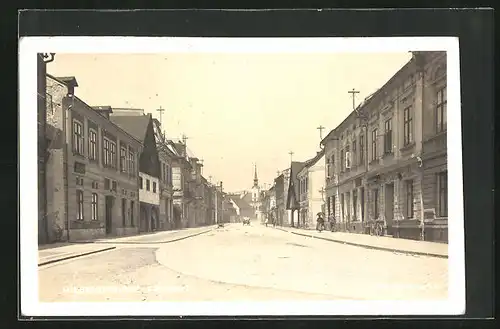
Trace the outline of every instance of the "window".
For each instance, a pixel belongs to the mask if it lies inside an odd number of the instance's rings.
[[[364,196],[365,198],[364,193],[364,189],[363,186],[360,190],[360,196],[361,212],[361,221],[365,220],[364,219]]]
[[[377,141],[377,134],[378,130],[376,129],[375,128],[372,132],[372,156],[371,160],[374,161],[378,159]]]
[[[153,193],[156,193],[156,182],[153,182]]]
[[[345,153],[345,158],[346,156],[345,162],[346,160],[345,166],[347,170],[350,170],[351,164],[351,155],[349,146],[346,146]]]
[[[104,146],[103,148],[104,158],[104,166],[109,166],[111,165],[110,152],[110,142],[108,139],[104,138],[103,142]]]
[[[404,109],[404,146],[406,146],[413,142],[413,132],[412,111],[412,106],[410,106]]]
[[[146,179],[146,190],[149,191],[150,191],[150,180],[148,179]]]
[[[98,197],[97,193],[92,193],[92,199],[91,208],[92,210],[91,215],[91,219],[96,221],[97,219],[98,221]]]
[[[336,202],[336,197],[334,196],[332,196],[331,201],[331,209],[332,213],[331,211],[332,216],[335,216],[336,214],[335,210]]]
[[[373,190],[373,201],[374,219],[378,219],[379,217],[379,192],[378,188]]]
[[[131,201],[130,204],[130,224],[133,228],[134,224],[135,226],[134,221],[134,201]]]
[[[127,201],[124,197],[122,200],[122,226],[125,227],[126,227],[126,207]]]
[[[106,178],[105,177],[104,188],[104,189],[109,190],[110,188],[110,179]]]
[[[121,172],[126,172],[127,167],[126,164],[126,152],[127,152],[125,147],[121,147],[120,154],[120,168]]]
[[[357,164],[356,159],[357,155],[356,151],[357,141],[355,138],[354,141],[352,143],[352,147],[351,162],[352,160],[351,166],[355,166]]]
[[[437,92],[436,116],[436,132],[438,133],[442,132],[446,130],[447,122],[447,94],[446,87],[444,87]]]
[[[364,163],[364,151],[365,153],[364,146],[364,136],[362,135],[360,135],[359,142],[359,163],[362,164]]]
[[[116,146],[117,148],[116,143],[112,142],[110,142],[110,165],[114,168],[116,168],[117,162],[117,156],[116,151],[117,153]]]
[[[345,165],[344,154],[344,150],[341,150],[340,158],[341,164],[341,172],[345,171],[344,170]]]
[[[392,119],[388,119],[385,123],[384,145],[384,154],[391,154],[392,152]]]
[[[448,215],[448,199],[447,201],[448,193],[448,188],[447,184],[448,180],[447,173],[446,171],[438,174],[437,189],[438,187],[438,201],[437,199],[438,210],[437,212],[439,217],[447,217]]]
[[[405,182],[406,186],[406,217],[409,219],[413,218],[414,214],[413,213],[414,208],[413,201],[413,180],[409,180]]]
[[[73,122],[73,150],[75,154],[83,155],[84,153],[84,141],[83,130],[83,126],[79,121],[75,120]]]
[[[129,172],[132,176],[135,176],[135,155],[133,151],[131,150],[129,150],[128,156],[129,162],[128,166]]]
[[[345,213],[344,206],[345,208],[344,201],[344,193],[342,193],[341,196],[341,215],[343,219],[345,217]]]
[[[353,189],[352,194],[353,210],[353,214],[354,220],[357,220],[357,191]]]
[[[96,160],[97,158],[97,134],[95,130],[89,130],[89,159],[92,160]]]
[[[141,177],[139,177],[139,189],[143,189],[143,178]]]
[[[76,196],[77,200],[77,220],[83,220],[84,218],[84,213],[83,209],[84,201],[83,191],[81,190],[77,190]]]
[[[116,192],[117,190],[117,183],[118,182],[114,181],[112,183],[112,190]]]

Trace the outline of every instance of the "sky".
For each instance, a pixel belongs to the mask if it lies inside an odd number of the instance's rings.
[[[343,121],[352,110],[352,98],[348,91],[354,88],[360,92],[356,97],[356,105],[387,82],[411,57],[410,53],[365,53],[358,53],[279,54],[203,53],[121,54],[79,54],[57,53],[55,61],[47,65],[48,73],[55,76],[75,76],[78,82],[75,94],[91,106],[101,105],[140,108],[160,119],[158,109],[163,107],[162,126],[169,138],[178,139],[184,134],[188,137],[187,145],[197,157],[204,160],[203,175],[213,182],[223,181],[224,191],[238,191],[252,188],[255,163],[260,184],[270,186],[279,171],[289,168],[291,150],[295,161],[304,161],[314,156],[319,149],[320,132],[316,127],[323,126],[322,138]]]

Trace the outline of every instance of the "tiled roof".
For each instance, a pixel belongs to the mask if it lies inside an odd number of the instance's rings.
[[[324,155],[325,151],[323,148],[320,152],[317,152],[316,156],[306,161],[301,169],[305,167],[309,167],[312,166],[317,163],[318,160]],[[297,171],[296,175],[298,173]]]
[[[240,198],[236,196],[237,197],[231,197],[231,200],[237,205],[239,209],[245,209],[252,208],[251,205],[247,203],[245,199]]]
[[[141,116],[117,116],[111,115],[110,118],[111,122],[115,124],[127,132],[140,141],[143,142],[146,135],[147,129],[151,118],[149,115]]]
[[[293,201],[297,202],[298,200],[291,200],[291,196],[295,196],[296,199],[299,195],[298,186],[299,186],[297,176],[298,173],[304,168],[305,164],[304,162],[300,162],[292,161],[290,169],[290,175],[289,186],[287,187],[288,191],[287,209],[295,208],[296,204],[292,204],[292,201]],[[293,188],[293,192],[289,189]]]

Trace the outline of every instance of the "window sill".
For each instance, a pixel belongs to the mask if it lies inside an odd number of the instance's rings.
[[[406,145],[401,148],[400,149],[401,152],[405,152],[410,150],[414,148],[416,144],[414,143],[416,142],[411,142],[413,143],[410,143]]]
[[[432,141],[441,137],[447,134],[447,130],[445,129],[444,131],[438,132],[432,136],[428,138],[424,141],[425,143],[428,142]]]
[[[385,152],[382,157],[382,158],[386,159],[384,158],[394,157],[394,153],[392,152]]]

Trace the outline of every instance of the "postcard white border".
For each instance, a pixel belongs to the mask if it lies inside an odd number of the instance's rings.
[[[36,186],[37,178],[37,86],[36,53],[46,52],[61,53],[190,53],[204,52],[213,53],[285,53],[398,52],[436,50],[447,51],[448,109],[448,134],[454,138],[448,138],[449,205],[463,205],[460,87],[459,45],[458,38],[450,37],[339,38],[173,38],[119,37],[23,37],[19,43],[20,157],[19,165],[20,179],[20,224],[21,314],[27,316],[165,316],[216,315],[421,315],[448,315],[463,314],[465,310],[464,222],[463,207],[449,207],[450,224],[449,229],[449,299],[444,301],[348,301],[292,302],[191,302],[105,303],[40,303],[38,299],[37,210],[38,199]]]

